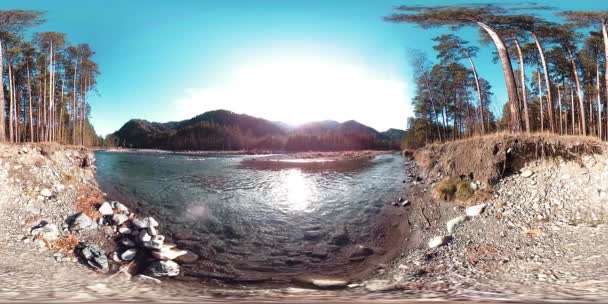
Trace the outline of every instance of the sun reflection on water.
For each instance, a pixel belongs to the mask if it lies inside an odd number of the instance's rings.
[[[311,198],[315,195],[316,189],[315,183],[308,178],[300,169],[290,169],[282,172],[282,184],[277,189],[277,195],[281,204],[280,208],[290,211],[307,211],[310,206]]]

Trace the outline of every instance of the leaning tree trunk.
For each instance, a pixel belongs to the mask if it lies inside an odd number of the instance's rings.
[[[481,126],[481,134],[484,135],[485,133],[484,121],[484,117],[483,102],[480,86],[478,75],[473,61],[469,53],[465,49],[465,55],[470,63],[474,78],[476,86],[478,98],[479,107],[479,111]]]
[[[544,123],[543,104],[542,87],[541,76],[541,72],[537,70],[538,90],[539,104],[540,120],[541,128],[541,132],[544,132]]]
[[[501,63],[506,84],[509,101],[511,128],[511,132],[521,132],[521,122],[519,106],[519,99],[515,79],[511,62],[506,46],[498,34],[489,26],[481,22],[476,22],[480,27],[485,30],[492,39],[496,46]]]
[[[566,45],[567,52],[568,52],[573,74],[575,79],[575,82],[579,104],[581,130],[581,134],[585,137],[587,133],[586,130],[586,124],[585,111],[583,97],[576,65],[572,51],[570,47]]]
[[[526,130],[526,132],[530,133],[530,124],[528,107],[526,87],[525,66],[524,62],[523,53],[520,45],[517,38],[514,36],[511,37],[516,47],[518,54],[520,65],[520,74],[521,82],[522,96],[522,100],[524,108],[524,119]]]
[[[545,58],[544,51],[538,37],[535,33],[531,33],[534,40],[538,50],[545,77],[545,81],[547,88],[547,101],[548,109],[550,124],[551,131],[554,132],[553,113],[553,106],[552,91],[551,93],[552,88],[551,83],[550,76]]]

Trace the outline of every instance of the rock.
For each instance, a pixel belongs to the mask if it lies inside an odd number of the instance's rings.
[[[48,189],[47,188],[43,188],[42,190],[41,188],[40,195],[41,195],[46,198],[48,198],[52,196],[52,192]]]
[[[374,254],[374,250],[371,248],[361,245],[357,245],[352,253],[351,252],[350,258],[365,257],[369,256]]]
[[[136,245],[134,241],[127,237],[123,237],[120,241],[121,244],[127,247],[135,247],[135,245]]]
[[[304,231],[304,240],[317,240],[323,237],[323,232],[316,230],[312,230],[314,231]]]
[[[87,264],[93,268],[104,271],[108,269],[109,265],[108,264],[108,260],[106,256],[104,251],[98,247],[94,245],[85,244],[81,243],[78,248],[79,250],[80,256]]]
[[[177,276],[180,271],[179,265],[173,261],[169,260],[164,261],[157,261],[153,262],[146,268],[146,272],[152,276],[157,277],[173,276]]]
[[[132,261],[135,257],[137,253],[137,249],[133,248],[132,248],[125,250],[120,256],[121,259],[125,261]]]
[[[111,215],[113,214],[113,210],[110,203],[108,202],[104,202],[99,208],[98,210],[101,214],[102,216]]]
[[[114,214],[112,217],[112,223],[116,225],[120,225],[127,221],[128,220],[128,216],[124,214]]]
[[[186,250],[183,251],[186,251],[186,254],[176,257],[175,260],[176,261],[182,264],[187,264],[196,262],[199,258],[200,257],[196,254],[190,251]]]
[[[140,274],[134,277],[134,281],[135,280],[139,282],[153,284],[161,284],[161,280],[148,276]]]
[[[401,196],[398,200],[399,204],[400,203],[404,202],[404,198],[402,197]]]
[[[468,207],[465,209],[465,213],[467,216],[474,217],[481,215],[485,209],[486,205],[484,204],[479,204],[477,205]]]
[[[149,235],[154,236],[158,235],[158,232],[156,228],[152,226],[149,226],[147,229],[148,234],[151,234]]]
[[[32,229],[30,234],[35,237],[39,237],[44,239],[48,241],[56,240],[59,236],[59,231],[58,227],[54,224],[49,224],[45,222],[41,222],[39,225],[33,228]]]
[[[298,282],[317,287],[323,289],[335,289],[344,288],[350,283],[346,280],[341,278],[321,277],[318,278],[314,277],[299,277],[295,279]]]
[[[129,209],[124,205],[116,201],[112,201],[111,204],[112,208],[119,211],[126,213],[128,213]]]
[[[429,248],[436,248],[444,245],[448,243],[451,239],[451,237],[449,236],[438,236],[434,237],[428,242]]]
[[[118,232],[125,235],[130,234],[131,234],[132,230],[130,228],[126,227],[120,227],[119,229],[118,227]]]
[[[164,247],[163,246],[164,241],[165,237],[161,235],[157,235],[157,236],[152,237],[150,241],[147,241],[143,242],[143,246],[146,248],[155,250],[159,250]]]
[[[450,234],[452,234],[457,226],[463,223],[467,220],[467,216],[459,216],[450,220],[446,223],[447,228],[447,232]]]
[[[159,251],[152,251],[151,254],[155,259],[162,260],[173,260],[188,253],[188,251],[182,250],[172,249],[174,248],[167,249],[161,248],[161,250]]]
[[[317,245],[313,248],[311,256],[313,257],[322,258],[326,258],[328,254],[328,247],[322,244],[318,244],[320,245]]]
[[[123,261],[121,259],[117,252],[112,252],[109,256],[110,260],[115,261],[113,262],[119,263]]]
[[[368,291],[373,292],[388,291],[396,289],[397,285],[396,285],[388,280],[370,280],[366,282],[365,282],[364,286]]]
[[[97,223],[92,219],[85,214],[84,213],[80,213],[76,215],[75,215],[70,225],[69,226],[69,230],[73,231],[84,230],[89,230],[96,229],[97,227]]]
[[[150,241],[153,238],[148,234],[147,230],[141,230],[138,236],[138,240],[142,243]]]
[[[531,177],[534,173],[534,172],[528,169],[526,170],[525,170],[520,174],[522,177],[527,178]]]
[[[147,218],[139,219],[134,219],[132,222],[136,227],[142,229],[150,227],[157,227],[158,225],[158,223],[154,218],[150,217],[145,217]]]
[[[402,208],[403,207],[407,207],[406,206],[410,205],[411,202],[409,200],[405,200],[405,201],[401,203]]]

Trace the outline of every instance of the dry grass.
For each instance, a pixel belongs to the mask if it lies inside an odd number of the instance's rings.
[[[74,185],[76,182],[76,178],[72,175],[68,173],[64,173],[62,176],[62,183],[65,185]]]
[[[103,194],[97,189],[89,185],[82,185],[78,190],[77,199],[75,203],[75,207],[77,211],[85,214],[93,219],[98,219],[102,215],[98,212],[98,208],[104,201]]]
[[[471,181],[464,179],[448,178],[441,181],[434,189],[436,197],[443,200],[448,201],[455,200],[461,202],[465,202],[473,196],[475,192],[470,185]]]
[[[47,243],[51,249],[61,250],[69,254],[73,252],[80,241],[76,236],[72,235],[68,235],[68,236],[63,237],[53,241]]]

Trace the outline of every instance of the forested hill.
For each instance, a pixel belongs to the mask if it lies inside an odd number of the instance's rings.
[[[297,127],[291,127],[281,122],[273,122],[247,115],[239,114],[224,110],[216,110],[199,115],[191,119],[178,122],[158,123],[135,119],[129,121],[120,130],[109,136],[114,145],[129,148],[161,149],[179,151],[192,150],[256,150],[279,151],[322,151],[378,149],[398,149],[405,131],[394,129],[381,133],[369,127],[352,120],[342,123],[334,121],[324,121],[308,123]]]

